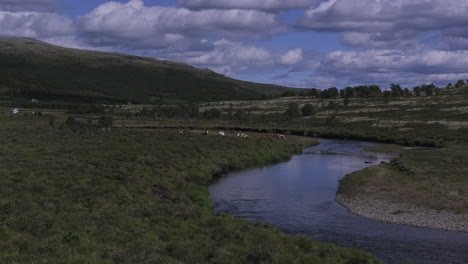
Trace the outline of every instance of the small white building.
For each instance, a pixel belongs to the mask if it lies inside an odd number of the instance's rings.
[[[9,113],[12,114],[18,114],[19,113],[19,109],[17,108],[14,108],[10,109]]]

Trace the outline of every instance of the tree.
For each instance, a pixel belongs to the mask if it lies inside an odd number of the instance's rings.
[[[314,89],[310,89],[308,92],[308,96],[310,97],[317,98],[319,97],[319,92],[318,90],[313,88]]]
[[[346,97],[343,102],[343,103],[346,108],[349,104],[349,99],[350,98]]]
[[[54,115],[50,115],[48,116],[49,126],[54,130],[55,130],[55,126],[56,116]]]
[[[402,89],[400,85],[396,84],[391,84],[391,90],[392,96],[396,97],[403,96],[404,94]]]
[[[331,98],[338,98],[339,96],[339,92],[337,88],[333,87],[328,89],[330,92]]]
[[[414,87],[413,91],[415,95],[419,97],[421,94],[421,87],[419,86],[415,87]]]
[[[114,121],[112,116],[101,116],[99,119],[98,124],[100,128],[105,129],[109,131],[110,131]]]
[[[369,88],[369,97],[376,97],[381,95],[382,93],[381,89],[380,88],[378,85],[370,85]]]
[[[353,98],[355,95],[355,89],[351,87],[346,87],[344,90],[344,92],[345,96],[343,97],[349,98]]]
[[[427,85],[423,85],[420,90],[424,92],[426,96],[431,96],[433,95],[436,88],[437,88],[434,84],[431,84]]]
[[[336,109],[338,107],[338,103],[337,105],[334,101],[330,101],[327,105],[326,108],[329,109]]]
[[[338,92],[340,93],[340,97],[344,98],[345,96],[346,98],[346,93],[345,89],[342,89]]]
[[[307,104],[305,104],[301,109],[302,115],[305,116],[311,116],[315,114],[315,110],[313,106],[309,103]]]
[[[408,88],[405,88],[403,91],[405,97],[409,97],[411,94]]]
[[[75,119],[69,116],[68,116],[65,122],[65,125],[68,129],[69,127],[72,131],[76,131],[76,124]]]
[[[458,83],[455,84],[455,88],[462,88],[466,86],[466,82],[465,84],[464,80],[460,80],[456,82]]]
[[[434,92],[433,88],[431,87],[426,87],[425,92],[426,96],[433,96]]]
[[[333,87],[332,88],[326,89],[321,91],[320,94],[320,98],[325,98],[323,99],[330,98],[337,98],[340,94],[337,88]]]
[[[248,121],[248,120],[250,116],[250,114],[246,111],[241,109],[237,111],[232,117],[234,120],[239,121]]]
[[[198,103],[195,103],[191,104],[186,104],[182,105],[182,109],[184,113],[184,115],[188,116],[190,118],[198,118],[199,116],[199,105]]]
[[[284,115],[294,118],[294,117],[298,117],[302,114],[300,112],[298,103],[294,102],[292,102],[288,104],[287,109],[284,113]]]
[[[221,111],[218,109],[210,109],[203,112],[202,117],[205,119],[220,119],[221,117]]]

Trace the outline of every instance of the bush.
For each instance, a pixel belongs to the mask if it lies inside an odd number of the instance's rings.
[[[290,102],[292,103],[289,103],[287,109],[284,113],[284,115],[292,118],[299,117],[301,116],[298,103],[294,102]]]
[[[100,128],[106,129],[110,131],[111,128],[113,124],[113,117],[109,116],[101,116],[99,119],[98,124]]]
[[[311,116],[315,114],[316,112],[315,108],[309,103],[307,104],[305,104],[301,109],[302,115],[305,116]]]
[[[202,117],[205,119],[220,119],[221,117],[221,111],[218,109],[210,109],[203,112]]]

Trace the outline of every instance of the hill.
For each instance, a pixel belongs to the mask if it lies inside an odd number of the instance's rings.
[[[196,68],[185,64],[132,55],[84,50],[66,48],[27,38],[15,38],[11,39],[0,39],[0,97],[17,97],[36,98],[46,100],[99,102],[103,101],[120,102],[170,102],[174,100],[193,101],[244,100],[256,99],[281,93],[293,89],[279,86],[242,81],[226,77],[209,70]]]

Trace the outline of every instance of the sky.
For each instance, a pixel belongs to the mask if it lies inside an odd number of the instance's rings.
[[[440,86],[455,82],[460,79],[468,80],[468,1],[464,0],[122,0],[118,1],[96,0],[0,0],[0,37],[28,37],[67,47],[127,53],[186,63],[201,68],[207,68],[230,77],[244,80],[296,87],[325,89],[331,87],[343,88],[347,86],[377,84],[384,88],[395,82],[409,88],[426,83],[434,83]]]

